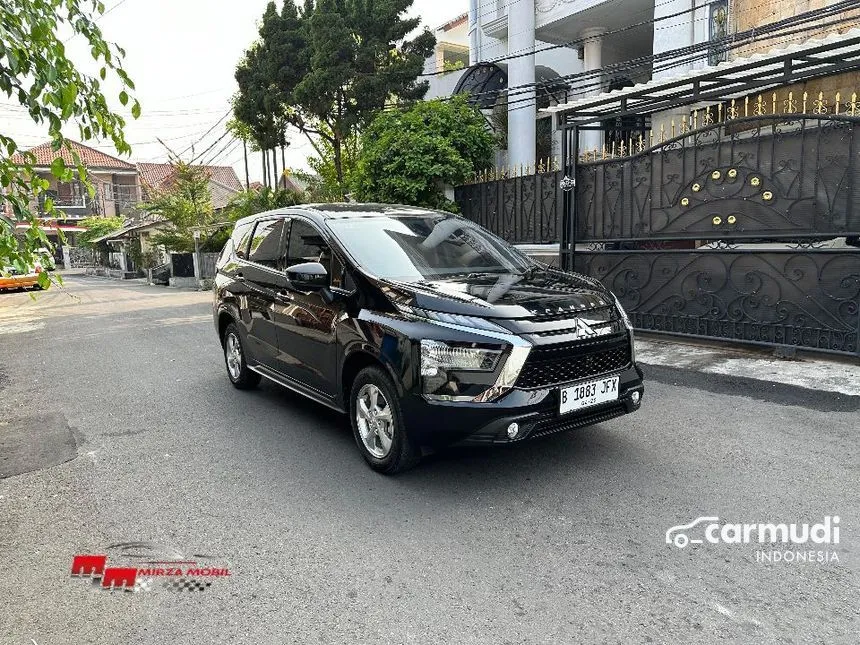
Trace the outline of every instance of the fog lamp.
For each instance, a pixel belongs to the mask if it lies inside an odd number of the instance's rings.
[[[514,422],[510,424],[507,428],[507,434],[510,439],[516,438],[519,432],[519,428],[518,424]]]
[[[634,404],[638,404],[640,400],[640,394],[638,391],[634,391],[631,396],[632,401]]]

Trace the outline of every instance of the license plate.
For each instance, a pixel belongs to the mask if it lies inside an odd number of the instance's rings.
[[[560,389],[560,402],[559,413],[564,414],[606,402],[618,400],[618,392],[619,376],[613,376],[579,383],[572,386]]]

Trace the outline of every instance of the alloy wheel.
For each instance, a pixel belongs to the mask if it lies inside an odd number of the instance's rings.
[[[238,338],[234,333],[230,333],[226,338],[225,345],[225,355],[228,371],[231,377],[234,381],[240,378],[242,366],[242,353],[241,344]]]
[[[361,387],[358,393],[355,412],[357,426],[364,446],[371,455],[379,460],[385,458],[391,450],[395,431],[392,410],[381,389],[372,383],[368,383]]]

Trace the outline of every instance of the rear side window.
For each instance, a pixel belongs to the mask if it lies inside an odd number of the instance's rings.
[[[236,256],[242,259],[247,259],[247,253],[248,243],[253,226],[253,221],[236,227],[232,233],[230,241],[227,245],[233,245]]]
[[[279,268],[281,259],[284,253],[284,230],[288,220],[282,219],[266,220],[258,222],[251,239],[248,259],[253,262],[273,268]]]

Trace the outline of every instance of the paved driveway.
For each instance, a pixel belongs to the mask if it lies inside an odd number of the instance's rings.
[[[228,383],[210,319],[208,294],[70,276],[66,293],[0,294],[0,474],[25,471],[0,480],[0,643],[566,643],[857,642],[860,585],[858,399],[743,383],[664,367],[649,369],[645,405],[636,415],[511,449],[450,450],[393,479],[377,475],[363,464],[344,418],[268,383],[251,392],[235,391]],[[73,554],[103,552],[110,544],[148,541],[187,554],[203,554],[232,573],[201,592],[108,593],[69,575]],[[840,515],[841,543],[814,547],[837,553],[838,562],[757,562],[758,544],[705,544],[680,550],[664,543],[667,528],[707,515],[725,522],[820,522],[827,515]]]

